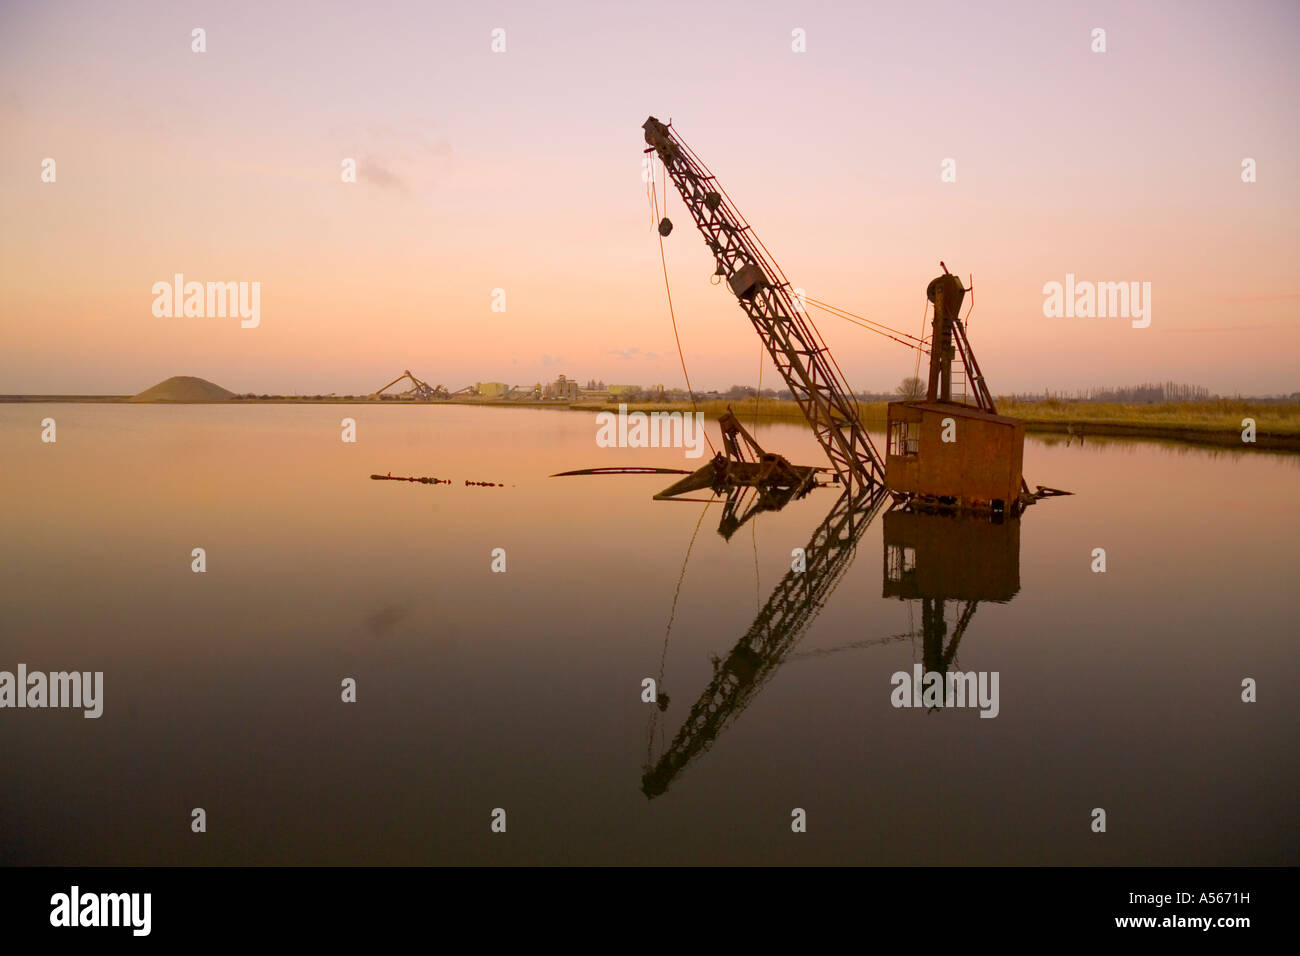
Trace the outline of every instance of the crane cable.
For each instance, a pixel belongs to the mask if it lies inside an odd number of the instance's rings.
[[[902,331],[817,299],[810,297],[805,294],[804,299],[815,307],[871,331],[875,332],[911,348],[921,349],[924,341]]]
[[[784,288],[791,288],[792,284],[754,229],[740,211],[737,205],[712,171],[687,143],[678,136],[677,143],[684,151],[705,173],[725,200],[730,212],[740,223],[757,245],[766,259],[765,265],[769,267],[774,276],[779,277]],[[846,387],[852,392],[848,385],[848,381],[812,317],[804,313],[820,348],[829,359],[832,366]],[[861,420],[861,410],[857,397],[853,394],[854,412]]]
[[[650,212],[650,228],[654,229],[657,224],[654,219],[654,199],[650,199],[650,190],[654,190],[654,166],[650,167],[650,176],[646,176],[646,212]],[[650,161],[649,157],[646,157],[646,161]]]
[[[759,352],[757,384],[756,388],[753,427],[757,434],[759,413],[762,389],[763,360],[766,353],[765,346],[760,338],[760,348]],[[756,535],[757,520],[751,522],[751,536],[754,555],[755,567],[756,611],[761,609],[761,602],[759,563]]]
[[[698,417],[700,408],[695,401],[695,391],[690,384],[690,372],[686,371],[686,354],[681,349],[681,337],[677,330],[677,314],[672,307],[672,287],[668,285],[668,259],[663,250],[663,234],[659,233],[659,263],[663,265],[663,288],[668,295],[668,316],[672,321],[672,336],[677,342],[677,356],[681,361],[681,375],[686,378],[686,391],[690,396],[690,405]],[[654,219],[659,220],[659,196],[654,187],[654,172],[650,173],[650,194],[654,207]],[[668,203],[668,168],[664,165],[664,176],[663,197],[664,203]],[[705,432],[705,440],[708,444],[708,450],[715,454],[719,454],[707,432]]]
[[[921,331],[924,335],[925,321],[929,308],[929,304],[928,299],[923,302],[923,313],[921,321]],[[919,379],[919,369],[922,351],[918,348],[916,358],[913,379]]]
[[[695,391],[690,384],[690,372],[686,371],[686,354],[681,349],[681,337],[677,330],[677,315],[672,306],[672,287],[668,285],[668,259],[663,250],[663,235],[659,234],[659,263],[663,265],[663,288],[668,295],[668,316],[672,321],[672,336],[677,341],[677,356],[681,361],[681,375],[686,378],[686,391],[690,396],[690,406],[698,416],[700,408],[695,401]],[[659,220],[659,197],[654,188],[654,177],[651,173],[650,194],[654,204],[655,219]],[[715,454],[719,454],[707,432],[705,432],[705,440],[708,444],[708,450]],[[668,186],[664,184],[664,202],[668,201]]]
[[[924,324],[925,316],[928,312],[928,300],[922,317],[921,338],[917,337],[805,295],[803,299],[824,311],[916,350],[917,354],[914,377],[919,376],[920,355],[925,351]],[[678,136],[677,142],[690,159],[702,169],[726,202],[730,212],[749,234],[767,259],[765,263],[787,288],[791,285],[788,278],[765,245],[712,171],[688,145]],[[847,386],[847,379],[812,317],[804,312],[812,330],[835,370]],[[853,400],[857,414],[861,417],[860,407],[855,394]],[[665,202],[667,197],[665,165],[664,174]],[[678,341],[679,357],[681,354],[680,341]],[[662,237],[660,237],[661,255],[662,257]],[[666,267],[665,263],[665,281],[667,285]],[[685,365],[683,356],[683,370],[685,374]],[[674,332],[676,327],[674,317]]]
[[[920,330],[923,336],[920,340],[922,344],[918,347],[913,377],[915,379],[919,379],[919,371],[921,356],[922,352],[926,350],[925,345],[928,339],[924,338],[926,324],[926,320],[929,310],[929,303],[928,298],[923,303],[923,311]],[[968,326],[970,316],[973,312],[974,305],[973,284],[973,274],[971,277],[971,307],[968,311],[965,322]]]
[[[674,594],[666,629],[660,664],[658,680],[656,684],[656,695],[663,686],[669,642],[681,589],[694,545],[705,514],[708,510],[707,506],[701,512],[688,545]],[[655,727],[657,723],[657,714],[652,712],[647,742],[647,762],[652,763]]]
[[[684,151],[706,174],[730,207],[730,211],[750,235],[766,257],[766,264],[787,288],[792,286],[780,266],[711,170],[695,152],[679,137],[676,141]],[[804,299],[821,309],[848,321],[859,320],[856,324],[917,350],[917,356],[914,377],[919,377],[920,354],[925,350],[925,339],[916,337],[838,308],[809,298],[805,294]],[[847,386],[847,380],[811,316],[807,315],[808,322],[835,370]],[[861,417],[860,406],[855,394],[853,398],[856,413]],[[925,312],[923,312],[921,333],[924,337],[924,326]],[[975,302],[972,294],[971,312]],[[898,338],[892,332],[905,338]],[[973,290],[973,276],[971,284]]]
[[[736,204],[711,170],[695,152],[685,142],[678,138],[677,143],[705,173],[714,184],[721,196],[725,198],[730,211],[754,240],[767,258],[767,263],[775,275],[779,276],[785,285],[790,285],[789,281],[775,259],[740,211]]]
[[[858,322],[853,322],[852,313],[845,315],[840,313],[844,310],[837,310],[833,311],[832,308],[827,308],[825,305],[819,304],[814,300],[808,299],[810,303],[814,304],[814,307],[829,312],[839,318],[843,318],[857,326],[882,335],[894,341],[916,350],[917,354],[917,368],[919,369],[920,356],[924,350],[924,344],[916,344],[881,331],[868,325],[864,325]],[[860,407],[855,394],[854,398],[855,406],[858,412],[859,418],[861,417]],[[832,362],[834,362],[833,354],[832,356]],[[910,335],[908,338],[912,338]]]
[[[784,288],[792,288],[791,283],[770,252],[744,216],[716,176],[697,154],[679,137],[676,142],[684,151],[705,173],[725,200],[730,212],[740,223],[757,245],[766,259],[764,263],[775,276],[779,277]],[[804,313],[820,348],[830,360],[831,365],[845,386],[850,390],[847,379],[834,356],[831,352],[812,317]],[[854,413],[861,419],[861,409],[856,395],[853,395]]]
[[[917,337],[879,322],[857,314],[804,294],[803,299],[821,310],[832,314],[912,348],[924,351],[927,346],[928,339],[924,337],[925,325],[925,317],[928,312],[928,301],[923,311],[921,332],[923,337]],[[974,306],[974,297],[972,293],[971,306],[963,322],[964,327],[969,330],[970,319]],[[973,294],[973,276],[971,290]]]

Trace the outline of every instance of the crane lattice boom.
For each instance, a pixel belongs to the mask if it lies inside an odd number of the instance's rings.
[[[815,327],[793,300],[791,285],[705,167],[669,128],[651,116],[643,126],[646,142],[656,152],[717,261],[717,274],[724,277],[754,326],[774,364],[795,398],[839,477],[862,487],[884,486],[884,465],[860,420],[849,389]]]

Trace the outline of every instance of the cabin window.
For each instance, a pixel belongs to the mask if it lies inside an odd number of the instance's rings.
[[[896,420],[890,423],[889,433],[888,454],[902,456],[915,456],[919,453],[920,423],[901,420]]]
[[[903,581],[904,575],[915,571],[916,565],[916,553],[914,548],[892,544],[887,549],[887,574],[890,581],[897,583]]]

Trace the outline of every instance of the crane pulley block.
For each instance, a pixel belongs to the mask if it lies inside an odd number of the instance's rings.
[[[737,270],[728,280],[729,287],[737,297],[744,300],[752,300],[768,283],[762,269],[754,263],[748,263]]]

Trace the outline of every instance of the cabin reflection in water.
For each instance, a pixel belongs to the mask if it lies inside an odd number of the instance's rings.
[[[968,513],[945,514],[892,510],[884,513],[883,596],[922,602],[922,630],[878,635],[830,647],[797,652],[797,645],[854,560],[858,542],[890,497],[879,489],[867,493],[846,488],[804,548],[806,567],[786,572],[751,625],[725,656],[715,659],[713,677],[689,709],[672,739],[666,737],[668,698],[662,695],[650,718],[642,791],[649,799],[663,794],[691,762],[705,753],[724,730],[746,709],[769,679],[788,661],[869,648],[922,637],[925,670],[946,672],[979,601],[1009,602],[1019,590],[1019,519]],[[944,615],[947,601],[956,602],[956,619],[950,633]],[[729,538],[730,526],[725,522],[718,532]],[[662,691],[665,676],[661,666],[657,685]],[[667,659],[667,637],[660,661]]]
[[[1009,602],[1019,591],[1020,518],[995,519],[970,513],[946,514],[900,510],[887,512],[883,518],[884,566],[883,597],[920,601],[924,670],[946,673],[979,602]],[[955,603],[951,638],[945,614],[949,600]]]

